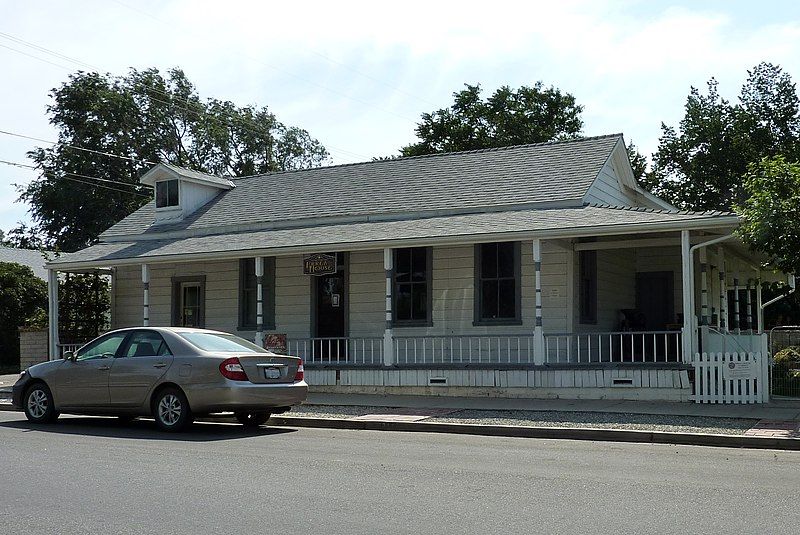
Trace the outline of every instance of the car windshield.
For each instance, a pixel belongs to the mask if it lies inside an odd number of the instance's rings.
[[[241,352],[266,353],[266,350],[244,339],[234,335],[228,334],[197,332],[178,332],[179,336],[198,348],[204,351],[229,352]]]

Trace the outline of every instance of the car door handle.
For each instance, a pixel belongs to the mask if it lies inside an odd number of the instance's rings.
[[[166,367],[166,364],[164,363],[158,363],[153,365],[154,368],[161,368]]]
[[[100,371],[106,371],[110,369],[110,366],[102,366],[97,368]]]

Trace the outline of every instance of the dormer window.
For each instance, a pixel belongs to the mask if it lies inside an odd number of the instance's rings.
[[[179,204],[179,186],[177,178],[176,179],[168,180],[156,182],[155,186],[156,200],[156,208],[162,208],[177,207]]]

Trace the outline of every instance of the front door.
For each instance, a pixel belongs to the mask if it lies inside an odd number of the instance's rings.
[[[337,253],[337,260],[338,269],[336,273],[318,276],[314,276],[315,309],[314,313],[315,337],[316,338],[314,351],[315,357],[321,360],[330,361],[347,360],[347,345],[344,339],[346,335],[346,289],[344,257],[343,253]]]
[[[636,274],[636,308],[638,313],[642,315],[645,330],[656,331],[666,330],[667,325],[675,323],[674,310],[673,271],[666,272],[641,272]]]

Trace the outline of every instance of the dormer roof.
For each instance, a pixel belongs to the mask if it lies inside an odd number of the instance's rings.
[[[185,168],[171,164],[162,162],[156,165],[140,178],[140,183],[145,185],[154,186],[156,182],[164,180],[177,179],[225,190],[229,190],[235,188],[235,183],[228,179]]]

